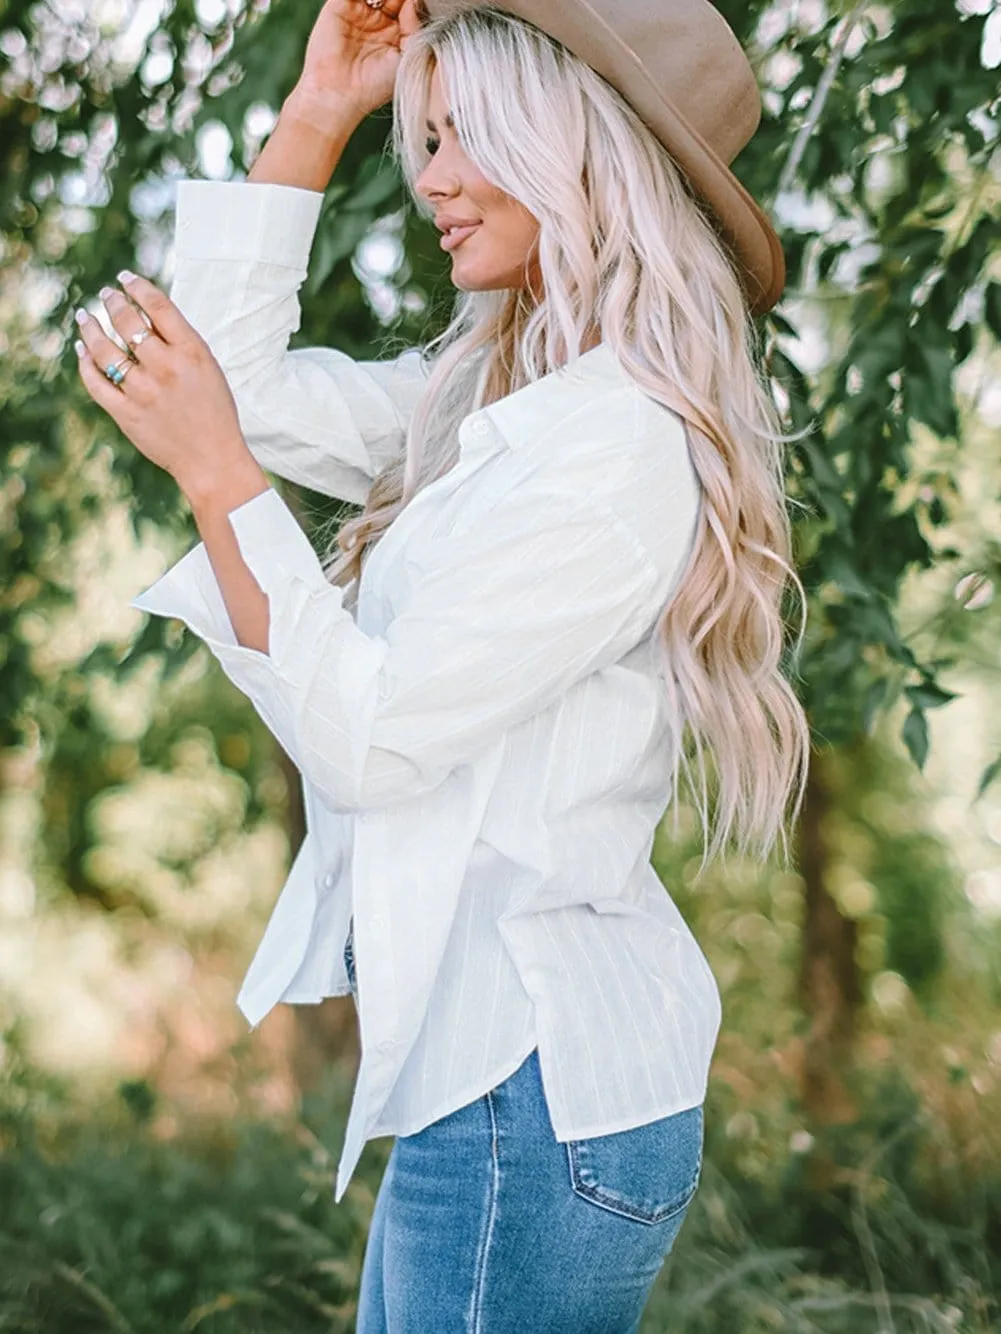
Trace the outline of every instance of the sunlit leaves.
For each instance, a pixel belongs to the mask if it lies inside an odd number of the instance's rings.
[[[919,769],[923,768],[926,760],[929,746],[929,737],[927,720],[922,710],[914,707],[906,717],[902,730],[902,738],[912,759]]]
[[[923,761],[927,742],[923,717],[938,671],[900,631],[896,612],[904,579],[944,558],[935,536],[951,519],[954,495],[940,477],[915,475],[915,439],[929,434],[964,449],[955,374],[984,338],[1001,338],[1001,285],[993,261],[1001,240],[997,178],[988,165],[997,145],[998,81],[980,60],[987,13],[962,13],[938,0],[902,0],[866,10],[850,40],[780,211],[789,276],[788,300],[767,320],[768,366],[794,434],[787,453],[798,557],[810,598],[810,628],[797,672],[819,737],[837,741],[873,727],[882,712],[909,701],[904,743]],[[45,263],[62,288],[43,324],[56,343],[68,333],[71,309],[126,264],[156,275],[169,243],[171,182],[198,169],[197,133],[213,121],[229,132],[232,171],[240,176],[294,82],[316,7],[312,0],[285,0],[230,13],[183,0],[165,11],[124,62],[118,37],[55,7],[7,6],[0,46],[9,62],[1,111],[0,213],[6,277],[14,264]],[[297,341],[334,344],[354,355],[370,353],[382,332],[354,262],[358,245],[380,218],[399,218],[403,260],[397,280],[414,298],[402,306],[397,340],[415,342],[437,331],[451,297],[436,236],[406,205],[402,182],[383,151],[390,125],[388,108],[364,123],[348,146],[321,212]],[[37,460],[67,461],[66,422],[82,420],[116,451],[113,478],[130,498],[134,522],[185,523],[174,488],[132,451],[120,450],[108,425],[95,425],[76,388],[71,358],[56,369],[35,353],[6,359],[6,419],[0,450],[28,443],[33,461],[12,470],[31,482],[19,511],[17,541],[3,550],[12,572],[39,567],[52,541],[67,541],[95,501],[83,488],[58,490]],[[738,176],[768,205],[839,36],[846,7],[795,7],[720,0],[720,8],[750,51],[766,95],[759,132],[733,165]],[[8,647],[0,687],[12,715],[27,709],[34,692],[14,621],[0,619]],[[802,333],[822,343],[822,355],[807,361]],[[144,638],[135,655],[166,651]]]
[[[916,763],[925,763],[928,741],[924,711],[952,697],[935,682],[935,669],[901,639],[894,613],[904,579],[936,560],[928,534],[950,519],[953,496],[948,485],[910,485],[915,439],[922,430],[962,447],[955,371],[974,349],[978,290],[982,292],[983,321],[996,337],[1001,331],[1001,288],[984,277],[999,245],[998,188],[987,167],[997,136],[998,81],[980,62],[982,18],[960,16],[930,0],[913,0],[881,12],[878,24],[862,34],[840,68],[797,174],[807,218],[823,198],[845,222],[822,228],[799,223],[784,235],[794,301],[774,325],[783,349],[771,366],[791,396],[790,424],[813,428],[791,451],[793,495],[808,508],[796,511],[805,580],[811,595],[811,632],[802,664],[807,699],[818,734],[830,740],[848,740],[859,729],[870,731],[882,709],[893,707],[900,695],[866,665],[868,659],[898,662],[912,706],[903,727],[903,740]],[[801,64],[784,88],[788,144],[822,74],[839,17],[833,14],[819,32],[789,37]],[[797,374],[793,337],[813,295],[824,318],[833,354],[819,376]]]
[[[979,782],[977,792],[977,798],[981,797],[996,780],[1001,773],[1001,755],[985,768]]]

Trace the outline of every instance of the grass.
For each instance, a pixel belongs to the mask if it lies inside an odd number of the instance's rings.
[[[390,1140],[370,1143],[342,1205],[333,1206],[332,1191],[345,1099],[341,1086],[307,1106],[303,1120],[285,1126],[242,1120],[191,1125],[168,1141],[156,1135],[155,1098],[143,1085],[127,1086],[108,1106],[79,1108],[68,1091],[9,1056],[0,1093],[0,1331],[16,1334],[314,1334],[353,1330],[356,1294],[367,1227]],[[900,1081],[882,1079],[866,1093],[867,1119],[800,1150],[766,1142],[752,1161],[735,1150],[727,1089],[713,1092],[704,1181],[670,1262],[660,1276],[642,1324],[642,1334],[919,1334],[981,1334],[1001,1330],[1001,1163],[994,1175],[964,1163],[963,1149]]]

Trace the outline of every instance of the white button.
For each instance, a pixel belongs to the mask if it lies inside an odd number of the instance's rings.
[[[377,931],[381,931],[385,929],[387,923],[384,914],[378,913],[373,915],[371,922],[373,928]]]
[[[474,433],[478,435],[485,435],[490,429],[490,423],[484,418],[477,418],[474,422],[471,428]]]
[[[336,882],[336,878],[335,874],[331,872],[324,877],[323,884],[324,888],[328,890],[332,889]]]

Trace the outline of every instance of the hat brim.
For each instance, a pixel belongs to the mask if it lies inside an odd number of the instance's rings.
[[[616,88],[667,149],[693,189],[706,206],[734,260],[752,315],[763,315],[775,305],[784,290],[786,274],[784,257],[779,237],[764,212],[726,164],[650,77],[637,55],[585,0],[495,0],[499,7],[530,22],[558,40]],[[475,0],[424,0],[424,10],[430,19],[475,5]]]

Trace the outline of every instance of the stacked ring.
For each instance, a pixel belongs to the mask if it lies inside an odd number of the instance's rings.
[[[111,363],[104,368],[104,373],[107,379],[115,385],[120,386],[134,363],[132,357],[126,357],[116,363]]]

